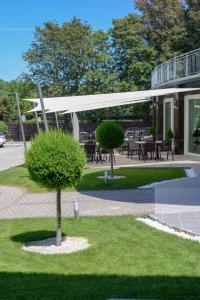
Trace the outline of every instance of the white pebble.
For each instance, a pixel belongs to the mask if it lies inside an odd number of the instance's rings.
[[[88,248],[90,245],[87,239],[82,237],[64,237],[60,246],[56,246],[56,239],[54,236],[53,238],[49,238],[44,240],[36,241],[31,242],[23,246],[22,249],[29,252],[33,252],[43,254],[50,254],[48,255],[59,254],[70,253],[80,251]]]
[[[175,229],[171,228],[166,225],[164,225],[157,221],[155,221],[149,218],[137,218],[137,220],[143,222],[148,225],[159,230],[172,234],[173,234],[184,239],[196,241],[200,243],[200,236],[196,235],[194,236],[186,233],[182,231],[183,232],[176,231]]]

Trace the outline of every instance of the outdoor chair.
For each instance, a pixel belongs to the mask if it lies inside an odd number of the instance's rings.
[[[128,157],[130,156],[132,160],[133,156],[134,155],[138,155],[139,157],[139,161],[141,156],[142,152],[141,154],[141,149],[140,144],[137,144],[135,140],[133,140],[129,142],[128,153]]]
[[[92,163],[95,159],[96,151],[96,145],[94,144],[87,144],[87,142],[84,146],[84,147],[86,154],[88,162],[91,161]]]
[[[165,152],[167,156],[167,161],[169,157],[169,154],[171,154],[173,162],[174,160],[174,150],[172,145],[172,141],[168,140],[166,140],[162,142],[159,147],[160,158],[161,160],[161,153],[164,152]]]
[[[145,163],[146,159],[148,159],[149,158],[148,155],[150,154],[150,159],[154,159],[155,157],[156,146],[155,142],[145,142],[145,143],[141,145],[142,151],[142,155]]]
[[[129,142],[127,139],[126,141],[123,141],[125,142],[121,145],[122,146],[117,149],[119,153],[123,155],[124,153],[125,152],[128,156]]]
[[[85,132],[80,132],[80,142],[84,142],[87,141],[91,139],[91,135],[89,133]]]

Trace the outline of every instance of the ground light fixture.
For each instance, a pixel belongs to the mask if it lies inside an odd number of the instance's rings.
[[[104,179],[106,185],[108,182],[108,172],[105,168],[104,173]]]
[[[79,219],[79,205],[77,200],[76,198],[73,202],[74,215],[75,219]]]

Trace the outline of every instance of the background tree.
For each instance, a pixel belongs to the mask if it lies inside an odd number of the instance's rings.
[[[120,82],[124,82],[127,84],[126,89],[128,91],[148,88],[150,85],[150,78],[151,72],[155,62],[154,49],[146,43],[143,32],[143,26],[141,17],[134,14],[130,14],[126,17],[121,19],[113,19],[113,27],[110,31],[112,42],[114,60],[116,67],[117,72],[119,76]]]
[[[41,133],[32,140],[31,146],[26,153],[26,164],[32,180],[51,190],[56,190],[57,194],[57,219],[56,242],[57,247],[61,244],[62,237],[61,230],[61,191],[63,188],[72,186],[78,183],[81,177],[83,167],[86,161],[84,150],[80,146],[73,138],[73,137],[60,131],[51,130],[47,133]]]
[[[6,82],[2,80],[0,80],[0,119],[8,124],[11,123],[18,121],[18,113],[16,103],[16,98],[15,93],[18,92],[20,96],[20,106],[22,114],[28,111],[32,107],[30,103],[27,101],[23,101],[23,98],[34,97],[36,96],[35,89],[35,88],[31,82],[28,82],[22,78],[18,78],[20,79],[9,81],[11,82]],[[28,115],[27,118],[31,118],[34,116],[32,115]]]
[[[91,48],[91,41],[92,31],[89,25],[75,18],[70,22],[65,22],[61,26],[54,22],[46,22],[43,27],[36,27],[35,39],[30,48],[24,55],[24,59],[28,62],[30,74],[33,81],[35,82],[39,81],[44,87],[51,87],[50,91],[54,94],[60,95],[76,95],[78,92],[88,70],[92,53]]]
[[[105,121],[107,122],[102,122],[99,126],[96,131],[96,138],[99,143],[104,150],[109,150],[110,152],[111,172],[111,178],[113,178],[113,149],[117,148],[122,145],[122,144],[124,140],[124,132],[122,128],[118,125],[110,121]]]
[[[200,47],[200,38],[199,40],[200,32],[200,1],[198,0],[186,0],[186,4],[185,23],[187,35],[185,41],[185,51],[190,51],[196,49]]]
[[[157,63],[161,63],[168,59],[169,59],[178,54],[182,54],[182,48],[184,47],[185,37],[185,33],[184,18],[185,8],[182,1],[178,0],[135,0],[136,8],[140,11],[142,20],[144,33],[146,36],[146,40],[148,44],[155,50],[157,58]]]
[[[8,130],[8,128],[6,124],[2,121],[0,121],[0,132],[2,132],[5,136],[7,134]]]

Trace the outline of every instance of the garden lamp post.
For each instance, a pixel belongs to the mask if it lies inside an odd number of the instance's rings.
[[[19,118],[21,131],[22,137],[23,142],[25,151],[27,150],[27,147],[25,137],[24,128],[22,118],[20,107],[19,100],[19,95],[17,92],[15,93],[17,106]]]

